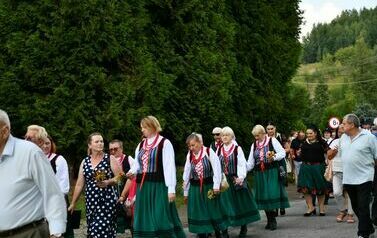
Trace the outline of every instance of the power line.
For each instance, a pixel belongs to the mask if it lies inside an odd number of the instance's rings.
[[[323,82],[324,83],[303,82],[293,81],[292,79],[292,83],[297,84],[314,85],[320,85],[324,84],[329,85],[349,85],[361,83],[372,82],[377,81],[377,78],[373,78],[375,79],[363,80],[359,81],[345,82],[333,82],[335,83]]]
[[[316,72],[321,73],[322,70],[322,72],[329,71],[331,72],[332,70],[336,71],[340,70],[344,70],[344,68],[349,70],[349,65],[347,64],[350,64],[358,66],[375,63],[377,60],[377,55],[373,56],[372,56],[360,59],[355,59],[351,56],[347,56],[349,57],[345,58],[349,60],[343,60],[345,61],[341,62],[340,61],[341,65],[327,65],[325,66],[321,65],[315,68],[314,74]],[[303,64],[300,68],[305,66],[311,64]],[[321,62],[317,62],[317,63],[322,64]]]

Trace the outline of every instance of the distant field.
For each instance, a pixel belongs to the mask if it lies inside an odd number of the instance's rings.
[[[315,63],[311,64],[302,64],[297,71],[296,75],[293,77],[292,82],[306,87],[312,97],[315,89],[321,77],[328,84],[329,90],[332,90],[341,87],[342,83],[349,82],[347,81],[352,80],[352,76],[349,70],[343,66],[325,66],[321,63]]]

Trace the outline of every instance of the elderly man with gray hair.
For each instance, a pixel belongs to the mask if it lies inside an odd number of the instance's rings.
[[[354,211],[358,218],[358,234],[359,238],[369,237],[370,234],[374,233],[374,229],[370,215],[370,210],[369,206],[371,199],[372,186],[373,186],[375,160],[377,159],[377,141],[371,133],[360,128],[360,122],[358,117],[354,114],[347,114],[343,119],[342,125],[343,125],[345,133],[340,139],[338,151],[340,155],[343,165],[343,181],[344,187],[348,192]]]
[[[0,237],[17,238],[23,238],[62,237],[62,233],[65,233],[67,212],[63,195],[49,163],[41,149],[33,143],[13,137],[10,132],[10,121],[6,112],[0,109],[0,186],[2,195],[0,197]]]
[[[27,140],[33,142],[41,148],[46,140],[47,140],[48,134],[45,128],[41,126],[37,125],[30,125],[27,127],[27,131],[24,137],[26,141]]]

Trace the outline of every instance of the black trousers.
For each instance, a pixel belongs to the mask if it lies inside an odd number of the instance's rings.
[[[375,165],[375,171],[373,185],[373,189],[372,193],[373,195],[372,212],[372,218],[373,222],[377,222],[377,168]]]
[[[352,207],[355,213],[358,218],[358,235],[367,237],[374,232],[374,229],[370,215],[370,207],[369,207],[371,199],[371,195],[373,184],[371,181],[358,185],[354,185],[344,184],[344,188],[346,189],[351,200]]]

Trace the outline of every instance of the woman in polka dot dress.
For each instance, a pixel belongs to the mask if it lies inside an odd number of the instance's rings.
[[[99,133],[93,133],[88,137],[89,155],[81,162],[78,178],[72,200],[71,204],[68,210],[73,211],[84,186],[85,186],[87,228],[87,238],[116,238],[116,211],[115,207],[117,199],[117,195],[114,185],[117,183],[113,176],[119,174],[121,170],[115,158],[103,152],[104,145],[102,135]]]

